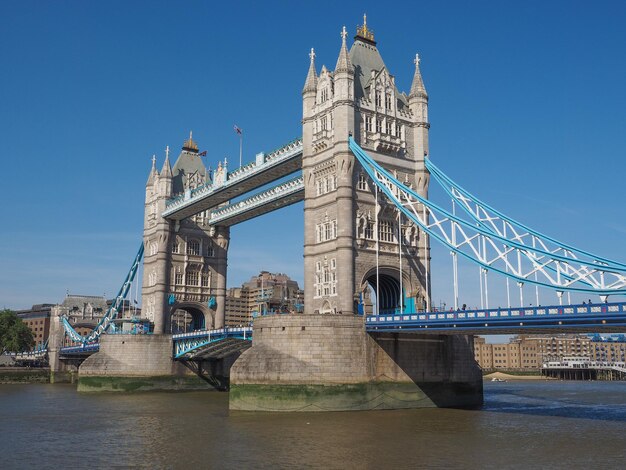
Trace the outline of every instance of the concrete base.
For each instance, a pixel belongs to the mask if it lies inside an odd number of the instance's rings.
[[[100,351],[86,359],[79,368],[78,385],[78,391],[118,391],[183,390],[214,389],[211,385],[190,371],[181,364],[172,360],[173,345],[171,335],[103,335],[100,339]]]
[[[362,317],[331,315],[276,315],[255,320],[253,346],[241,355],[231,369],[230,408],[234,410],[267,411],[328,411],[390,409],[425,407],[474,407],[482,405],[482,376],[474,359],[472,337],[458,336],[395,334],[366,334]]]

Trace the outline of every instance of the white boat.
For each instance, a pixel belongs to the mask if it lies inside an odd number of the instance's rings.
[[[490,381],[495,382],[507,382],[507,380],[500,378],[495,377]]]

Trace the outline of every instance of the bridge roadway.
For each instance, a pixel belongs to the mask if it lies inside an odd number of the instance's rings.
[[[226,175],[226,181],[209,184],[194,189],[183,195],[170,199],[166,204],[166,210],[161,214],[164,218],[178,221],[192,216],[198,213],[214,208],[223,203],[301,170],[302,166],[302,140],[298,138],[268,154],[258,154],[256,161],[243,166]]]
[[[467,310],[452,312],[422,312],[406,314],[370,315],[365,318],[365,329],[370,333],[431,334],[544,334],[565,333],[626,332],[626,302],[614,303],[517,308]],[[201,330],[173,335],[174,348],[173,357],[179,360],[193,360],[223,357],[232,352],[245,350],[249,347],[253,331],[252,327],[237,327],[212,330]],[[61,356],[66,358],[89,355],[98,351],[98,343],[85,344],[87,345],[61,348]]]
[[[422,312],[407,314],[375,315],[366,317],[366,330],[371,333],[380,332],[433,334],[548,334],[563,333],[626,332],[626,302],[613,303],[518,308],[506,308],[440,312]]]

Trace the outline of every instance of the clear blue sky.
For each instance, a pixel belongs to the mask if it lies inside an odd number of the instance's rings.
[[[239,152],[233,123],[244,129],[245,160],[257,152],[270,150],[301,134],[301,91],[309,63],[308,50],[315,46],[318,65],[335,66],[343,24],[353,34],[365,11],[384,59],[401,91],[410,89],[415,52],[421,53],[423,76],[430,96],[431,158],[463,186],[508,214],[556,238],[620,261],[626,261],[626,214],[624,188],[626,145],[626,2],[539,1],[357,2],[312,2],[3,1],[0,6],[0,156],[3,168],[0,243],[0,307],[25,308],[34,303],[61,301],[66,292],[112,296],[116,292],[141,241],[144,189],[153,152],[161,165],[166,144],[177,151],[191,129],[211,166],[227,155],[233,163]],[[303,207],[299,204],[232,229],[228,285],[238,285],[260,270],[283,271],[302,282]],[[446,251],[433,246],[433,303],[451,302],[451,266]],[[477,267],[462,267],[461,302],[479,305]],[[503,302],[503,291],[491,286],[492,306]]]

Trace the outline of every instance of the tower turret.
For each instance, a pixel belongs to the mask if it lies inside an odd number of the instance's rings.
[[[429,176],[423,164],[424,157],[428,155],[429,151],[428,136],[430,125],[428,121],[428,96],[423,81],[420,69],[420,64],[421,60],[418,53],[415,58],[415,71],[411,88],[410,93],[408,98],[409,108],[413,117],[413,123],[411,128],[412,138],[414,145],[415,158],[418,163],[416,178],[416,184],[418,190],[422,196],[427,197],[427,192],[429,181]]]

